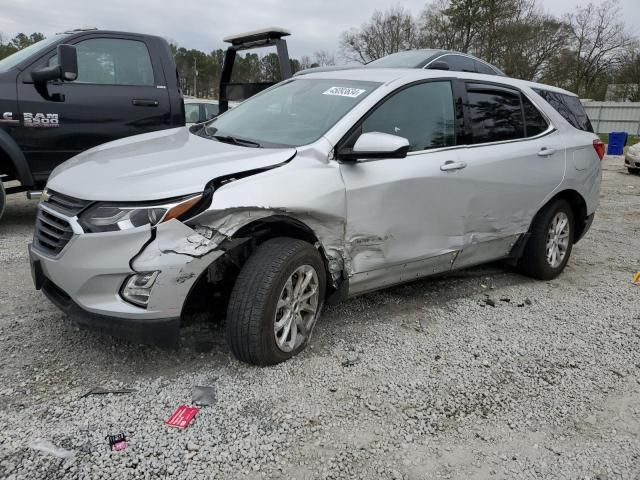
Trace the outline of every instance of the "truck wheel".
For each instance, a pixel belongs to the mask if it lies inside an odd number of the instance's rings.
[[[302,351],[308,343],[314,326],[323,306],[326,283],[324,264],[317,249],[307,242],[290,238],[281,237],[269,240],[260,245],[247,261],[241,270],[231,293],[227,313],[226,338],[231,351],[239,360],[256,365],[271,365],[287,360]]]
[[[628,167],[628,172],[631,174],[637,175],[640,174],[640,169],[636,168],[634,168]]]
[[[559,199],[549,204],[536,216],[530,232],[531,235],[525,247],[523,255],[518,264],[521,271],[531,277],[543,280],[549,280],[558,276],[564,269],[569,259],[572,250],[574,235],[574,215],[570,204],[565,200]]]
[[[2,180],[0,180],[0,219],[1,219],[4,213],[5,208],[6,204],[6,194],[4,186]]]

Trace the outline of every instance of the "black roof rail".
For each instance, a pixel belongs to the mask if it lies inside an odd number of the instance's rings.
[[[232,83],[231,78],[237,51],[276,46],[282,80],[289,79],[292,75],[286,40],[282,38],[291,35],[289,31],[281,28],[269,27],[261,29],[225,37],[224,42],[232,44],[226,50],[220,79],[219,92],[219,113],[227,111],[229,100],[242,101],[271,86],[275,82],[243,83]]]

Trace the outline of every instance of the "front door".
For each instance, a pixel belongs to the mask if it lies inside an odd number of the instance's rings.
[[[384,159],[353,163],[342,163],[340,167],[346,188],[347,204],[346,254],[350,271],[350,294],[355,294],[415,278],[449,270],[457,253],[463,246],[461,242],[464,225],[464,205],[458,201],[458,190],[465,187],[457,179],[462,168],[456,148],[456,117],[451,83],[447,81],[430,81],[409,86],[395,93],[374,109],[358,126],[345,142],[346,147],[353,143],[361,133],[382,132],[408,138],[411,152],[404,159]]]
[[[22,148],[37,181],[45,178],[56,165],[76,154],[97,145],[119,138],[170,127],[170,109],[168,92],[161,69],[155,65],[145,41],[113,37],[83,37],[75,44],[78,56],[78,79],[73,82],[54,82],[47,85],[48,95],[63,101],[47,100],[40,95],[29,78],[31,70],[47,64],[51,65],[57,62],[55,50],[38,61],[19,76],[17,84],[20,114],[23,124],[16,131],[15,139]]]

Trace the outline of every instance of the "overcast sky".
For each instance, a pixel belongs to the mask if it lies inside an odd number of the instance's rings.
[[[298,57],[322,49],[338,54],[339,35],[343,31],[367,21],[375,9],[385,9],[394,4],[388,0],[182,0],[177,1],[161,0],[0,0],[0,34],[9,38],[19,32],[31,33],[38,30],[46,35],[72,28],[94,26],[99,28],[156,34],[177,42],[180,46],[199,49],[208,52],[223,45],[222,38],[229,35],[255,29],[274,26],[289,29],[293,34],[288,41],[291,56]],[[640,26],[640,0],[620,0],[623,17],[629,28]],[[540,0],[545,10],[558,15],[574,10],[577,6],[587,2],[578,0]],[[396,3],[417,14],[426,3],[422,0],[408,0]]]

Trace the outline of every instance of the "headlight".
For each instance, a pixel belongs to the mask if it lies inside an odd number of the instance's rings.
[[[152,226],[172,219],[181,217],[194,207],[202,198],[202,194],[186,197],[163,203],[136,203],[116,203],[98,202],[81,214],[79,220],[85,232],[101,232],[125,230],[148,225]]]

